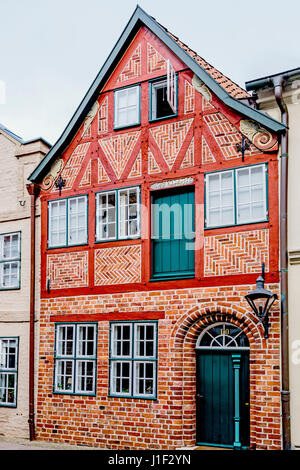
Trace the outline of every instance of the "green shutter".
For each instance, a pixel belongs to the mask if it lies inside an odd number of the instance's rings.
[[[186,188],[183,190],[171,190],[156,193],[153,199],[152,230],[152,279],[163,278],[169,279],[176,278],[193,277],[195,260],[194,255],[194,234],[195,226],[194,191]]]

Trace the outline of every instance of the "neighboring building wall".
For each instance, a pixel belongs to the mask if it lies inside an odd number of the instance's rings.
[[[288,294],[289,332],[290,362],[290,381],[291,403],[291,442],[293,448],[300,448],[300,326],[299,305],[298,298],[299,294],[300,272],[300,193],[299,186],[300,164],[299,154],[300,144],[300,136],[299,132],[300,120],[300,79],[290,80],[289,84],[284,84],[283,94],[283,98],[288,107],[289,117],[289,147],[288,170],[288,253],[289,257]],[[280,113],[271,90],[262,90],[258,92],[258,105],[260,109],[265,111],[277,120],[280,120]]]
[[[21,232],[21,254],[20,289],[0,290],[0,337],[19,337],[17,397],[16,407],[9,407],[0,405],[0,435],[29,438],[28,428],[29,372],[29,310],[30,288],[30,242],[31,238],[30,229],[30,197],[26,188],[27,178],[50,147],[40,140],[26,143],[0,128],[0,171],[1,175],[0,186],[0,234],[15,232]],[[37,201],[36,229],[37,233],[36,254],[36,266],[37,274],[36,281],[35,318],[36,324],[35,329],[36,333],[35,354],[35,374],[37,380],[38,354],[40,279],[40,202]]]

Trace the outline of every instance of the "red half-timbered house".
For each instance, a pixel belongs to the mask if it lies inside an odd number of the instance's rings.
[[[249,95],[185,45],[138,6],[119,40],[60,138],[31,176],[31,183],[40,187],[41,209],[41,284],[40,351],[36,430],[37,438],[117,449],[172,449],[199,444],[274,449],[281,449],[280,408],[280,336],[278,303],[271,309],[269,338],[265,339],[262,325],[250,310],[243,296],[253,289],[264,262],[266,284],[274,293],[279,292],[278,257],[278,133],[283,130],[281,124],[248,105]],[[250,144],[243,157],[236,146],[245,137]]]

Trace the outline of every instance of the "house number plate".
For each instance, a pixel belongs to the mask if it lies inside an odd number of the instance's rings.
[[[172,187],[183,186],[191,184],[195,181],[194,180],[192,177],[186,177],[188,178],[183,178],[174,180],[170,180],[157,183],[153,183],[151,186],[151,189],[155,190],[162,189],[166,189]]]

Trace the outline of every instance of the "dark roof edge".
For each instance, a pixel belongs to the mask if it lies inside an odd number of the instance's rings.
[[[245,86],[247,91],[254,91],[260,88],[264,88],[273,87],[273,79],[278,77],[282,77],[284,81],[285,80],[290,80],[300,76],[300,68],[298,67],[296,68],[274,74],[269,75],[249,81],[245,82]]]
[[[148,27],[151,31],[201,79],[218,97],[222,101],[228,106],[243,115],[258,122],[262,125],[275,132],[284,131],[285,126],[278,121],[270,117],[264,113],[249,106],[230,96],[188,53],[184,51],[168,33],[157,23],[155,19],[148,15],[138,4],[136,9],[128,22],[119,39],[106,60],[68,124],[60,137],[41,162],[28,178],[35,183],[40,175],[44,173],[47,165],[59,152],[63,151],[73,138],[79,127],[78,124],[85,116],[94,102],[104,83],[107,79],[108,74],[124,47],[137,31],[140,24],[141,23]]]
[[[4,126],[4,125],[0,123],[0,130],[1,130],[5,132],[13,138],[23,145],[24,145],[35,142],[36,141],[41,141],[45,143],[50,149],[52,146],[47,140],[42,137],[39,137],[31,139],[26,141],[21,138],[21,137],[17,135],[9,129]]]

